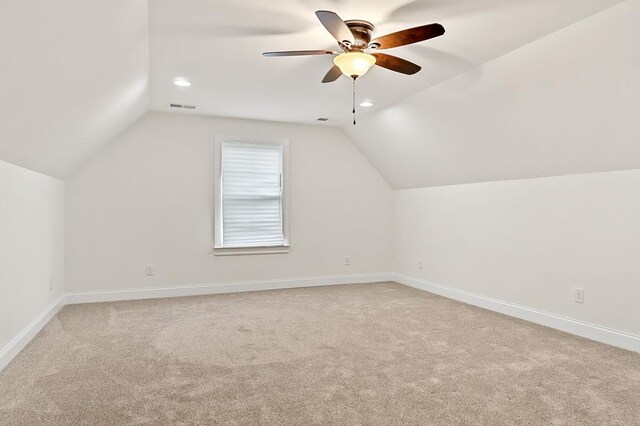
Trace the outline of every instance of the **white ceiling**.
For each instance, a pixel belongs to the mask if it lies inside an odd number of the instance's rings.
[[[498,180],[552,176],[640,168],[640,121],[637,116],[640,90],[640,0],[630,0],[586,19],[497,59],[421,92],[386,109],[364,117],[357,126],[345,127],[352,139],[393,188],[412,188]]]
[[[173,102],[198,105],[198,113],[214,115],[295,122],[313,122],[319,117],[336,118],[329,124],[342,125],[349,123],[351,110],[351,81],[344,77],[332,84],[322,84],[321,79],[332,64],[330,56],[278,58],[261,57],[262,51],[335,48],[335,41],[316,19],[314,10],[325,9],[336,11],[343,19],[365,19],[375,24],[379,35],[427,23],[441,22],[447,31],[444,36],[420,44],[393,49],[388,52],[416,62],[424,68],[418,75],[406,76],[376,67],[359,81],[358,98],[374,100],[375,106],[362,114],[382,109],[416,93],[620,2],[621,0],[287,0],[272,1],[255,0],[153,0],[150,4],[151,58],[151,107],[157,110],[168,110],[168,104]],[[188,78],[194,85],[189,88],[178,88],[171,84],[176,76]]]
[[[379,35],[430,22],[441,22],[448,31],[442,38],[387,51],[420,64],[424,69],[416,76],[406,76],[376,67],[359,81],[358,98],[375,101],[375,107],[361,111],[363,124],[368,117],[395,115],[394,105],[408,108],[407,117],[424,112],[418,104],[407,107],[401,101],[475,67],[622,1],[616,0],[281,0],[269,2],[262,0],[55,0],[1,1],[0,6],[0,144],[0,159],[54,176],[65,177],[150,108],[167,111],[170,102],[198,105],[194,113],[293,122],[314,122],[319,117],[334,118],[327,124],[340,126],[350,124],[351,82],[345,77],[332,84],[319,83],[331,64],[331,57],[264,58],[260,53],[272,50],[335,48],[333,39],[315,18],[314,10],[333,9],[345,19],[367,19],[377,25]],[[382,174],[398,188],[429,180],[412,176],[400,177],[404,158],[399,151],[392,155],[379,143],[382,132],[351,135],[378,169],[383,170],[379,157],[395,157],[399,163],[389,164]],[[384,132],[418,134],[423,128],[403,129],[388,121]],[[171,83],[178,75],[194,82],[191,88],[178,88]]]
[[[0,116],[0,159],[57,177],[64,177],[118,133],[123,130],[148,109],[148,16],[146,0],[111,0],[97,1],[75,0],[21,0],[0,2]]]

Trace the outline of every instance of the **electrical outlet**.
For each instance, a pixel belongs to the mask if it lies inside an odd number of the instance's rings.
[[[49,280],[49,289],[50,291],[53,290],[54,280],[55,279],[51,278]]]
[[[583,304],[584,302],[584,289],[575,287],[577,288],[574,288],[574,302]]]
[[[418,269],[422,270],[423,268],[423,261],[421,260],[419,261],[418,262]]]
[[[345,266],[349,266],[351,265],[351,261],[350,256],[346,256],[344,259],[344,262]]]
[[[149,264],[151,265],[146,265],[146,276],[154,276],[155,274],[155,269],[154,265],[153,265]]]

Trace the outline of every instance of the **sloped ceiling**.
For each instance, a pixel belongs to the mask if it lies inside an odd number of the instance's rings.
[[[148,9],[146,0],[58,0],[54,1],[32,0],[1,1],[0,9],[0,159],[37,171],[57,177],[63,177],[148,110]]]
[[[606,171],[640,168],[640,122],[637,115],[640,86],[640,0],[630,0],[532,43],[504,56],[421,92],[386,109],[364,117],[358,125],[345,128],[362,151],[395,189]]]
[[[253,0],[155,0],[150,3],[152,109],[168,112],[171,102],[197,105],[196,113],[280,121],[313,123],[319,117],[333,118],[328,124],[343,125],[351,122],[351,81],[346,76],[331,84],[322,84],[321,80],[333,63],[330,56],[278,58],[261,57],[263,51],[337,48],[335,41],[316,19],[314,11],[322,8],[335,11],[344,19],[367,19],[377,26],[375,34],[380,35],[432,22],[441,22],[447,31],[444,36],[418,44],[387,51],[420,64],[424,70],[413,76],[406,76],[376,67],[358,82],[358,100],[370,99],[376,104],[372,109],[360,111],[362,115],[377,111],[474,67],[500,56],[615,4],[622,0],[283,0],[275,1]],[[187,77],[194,85],[189,88],[174,87],[171,83],[176,76]]]
[[[328,85],[319,83],[331,63],[330,57],[263,58],[262,51],[310,48],[335,48],[335,42],[317,21],[313,11],[320,9],[336,10],[344,19],[367,19],[377,25],[377,35],[430,22],[441,22],[447,29],[445,36],[420,44],[389,51],[423,65],[423,71],[411,78],[376,67],[358,83],[358,100],[371,99],[376,106],[360,112],[360,125],[347,131],[393,186],[399,188],[518,176],[497,170],[519,169],[512,156],[504,155],[504,145],[486,145],[486,157],[501,160],[481,167],[471,161],[477,139],[466,135],[450,136],[434,132],[434,121],[442,118],[442,125],[473,123],[487,91],[493,90],[489,72],[479,66],[622,1],[614,0],[284,0],[268,2],[261,0],[56,0],[25,0],[0,4],[0,96],[0,159],[63,178],[149,109],[167,111],[170,102],[198,105],[194,113],[281,121],[311,123],[321,116],[333,118],[328,125],[345,126],[351,121],[351,85],[347,77]],[[467,85],[466,91],[478,94],[476,102],[468,105],[465,91],[446,89],[457,81]],[[180,89],[172,84],[175,77],[187,77],[194,85]],[[464,173],[445,170],[445,162],[458,160],[453,170],[468,170]],[[557,172],[545,161],[545,172]],[[405,143],[389,147],[389,140]]]

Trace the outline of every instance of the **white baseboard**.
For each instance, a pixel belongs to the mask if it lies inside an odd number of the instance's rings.
[[[11,361],[54,316],[65,305],[117,301],[204,295],[293,288],[364,283],[372,283],[390,281],[392,274],[388,273],[374,273],[372,274],[361,274],[315,277],[262,281],[198,285],[174,286],[151,288],[143,288],[107,291],[68,293],[61,296],[43,312],[25,329],[0,351],[0,372],[4,369]]]
[[[392,280],[401,284],[446,297],[455,300],[549,327],[596,341],[640,353],[640,336],[627,333],[588,323],[578,320],[503,301],[456,289],[394,273],[392,276]]]
[[[121,290],[66,293],[66,304],[76,304],[145,299],[192,296],[217,294],[295,288],[364,283],[371,283],[391,281],[391,273],[374,273],[372,274],[360,274],[336,276],[329,276],[261,281],[179,286],[173,286],[150,288],[138,288]]]
[[[74,304],[204,295],[308,287],[393,281],[415,288],[473,305],[604,343],[640,353],[640,336],[618,331],[519,305],[444,286],[394,273],[374,273],[334,276],[329,276],[262,281],[146,288],[92,292],[70,293],[61,296],[43,312],[25,329],[0,351],[0,371],[6,367],[11,361],[65,304]]]
[[[0,351],[0,371],[2,371],[13,359],[37,334],[58,312],[65,304],[65,296],[61,295],[48,307],[30,324]]]

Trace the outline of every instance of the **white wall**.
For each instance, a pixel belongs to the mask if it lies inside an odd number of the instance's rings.
[[[389,272],[391,254],[390,216],[391,212],[391,189],[340,129],[318,126],[297,125],[152,112],[148,114],[78,170],[67,182],[66,213],[66,290],[72,292],[215,283],[382,272]],[[288,254],[240,256],[213,256],[214,178],[214,138],[216,134],[269,138],[288,138],[290,142],[290,229],[291,248]],[[157,271],[154,277],[145,277],[145,264],[155,264]],[[344,266],[344,256],[351,256],[352,266]]]
[[[640,121],[637,116],[640,87],[640,45],[630,40],[640,40],[640,0],[629,0],[418,94],[385,110],[362,118],[358,125],[346,131],[394,189],[393,225],[394,237],[394,272],[408,277],[640,336],[640,270],[638,258],[640,251]],[[574,303],[574,287],[585,288],[585,304]],[[424,261],[424,269],[418,269],[418,261]]]
[[[640,261],[640,170],[613,172],[394,191],[394,271],[408,276],[633,334],[640,335]],[[578,304],[573,301],[575,287],[585,288],[585,304]],[[419,260],[424,261],[424,269],[418,269]]]
[[[0,352],[63,293],[64,285],[64,182],[5,162],[0,161]],[[50,279],[53,279],[53,287],[50,291]]]
[[[640,92],[640,42],[640,0],[629,0],[620,4],[411,97],[385,110],[360,118],[358,125],[347,130],[362,151],[395,189],[524,178],[640,168],[640,121],[637,116]],[[504,27],[504,37],[509,37],[509,27]],[[526,21],[513,24],[527,25]]]

